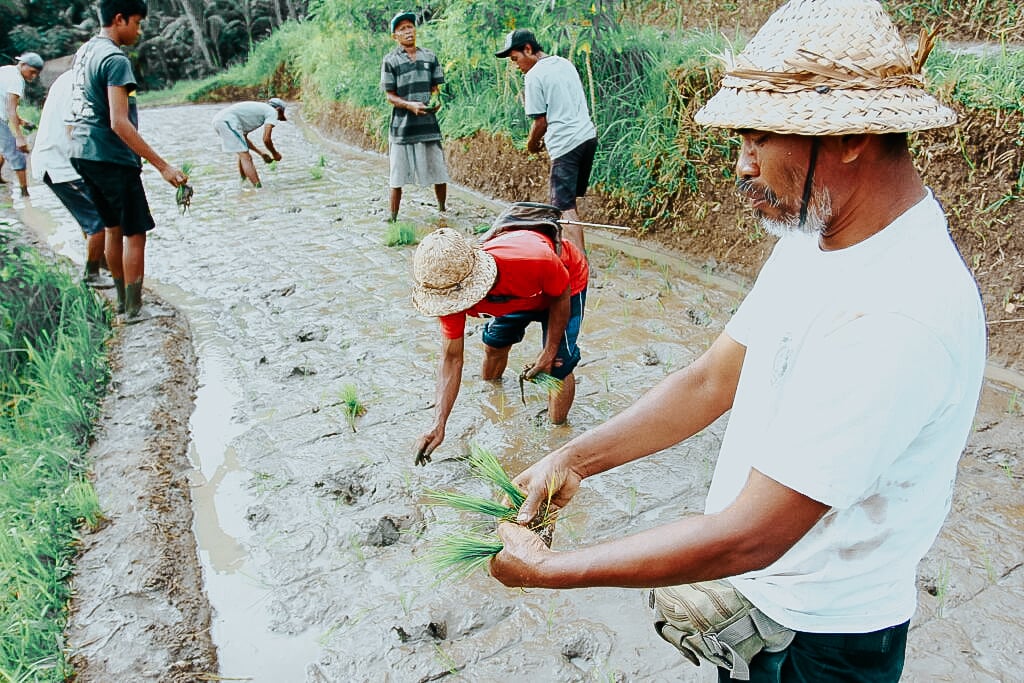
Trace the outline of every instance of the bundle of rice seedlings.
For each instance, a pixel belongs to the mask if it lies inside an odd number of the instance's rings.
[[[484,535],[470,532],[456,532],[441,539],[431,547],[422,559],[436,574],[439,582],[451,579],[461,579],[486,566],[490,558],[503,549],[503,544],[495,534]]]
[[[341,402],[344,407],[345,416],[353,432],[356,432],[355,419],[366,413],[366,407],[358,397],[358,389],[355,384],[350,383],[343,386],[341,393]]]
[[[390,247],[394,246],[411,245],[417,244],[419,240],[417,233],[416,227],[413,223],[406,221],[396,221],[388,225],[385,237],[385,245]]]
[[[179,207],[182,215],[189,209],[194,192],[193,188],[186,182],[176,188],[176,203]],[[186,161],[181,165],[181,171],[185,176],[189,176],[193,168],[193,163]]]
[[[517,512],[526,498],[525,494],[515,485],[494,454],[476,444],[471,444],[468,461],[474,476],[495,486],[508,497]]]
[[[432,490],[426,490],[427,503],[433,505],[443,505],[457,510],[478,513],[500,520],[513,521],[517,513],[517,508],[510,507],[493,500],[476,496],[446,491]]]
[[[527,380],[538,385],[545,389],[549,394],[553,394],[561,392],[563,385],[563,381],[547,373],[538,373]]]

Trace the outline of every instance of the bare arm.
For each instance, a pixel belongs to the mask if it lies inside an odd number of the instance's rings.
[[[435,400],[435,420],[430,430],[421,436],[416,445],[416,464],[425,464],[430,461],[431,453],[444,441],[447,421],[460,389],[464,360],[464,336],[454,340],[442,336],[442,352],[437,382]]]
[[[547,122],[546,115],[540,115],[533,119],[527,142],[527,150],[532,153],[539,153],[543,145],[543,138],[548,127]]]
[[[630,536],[569,552],[555,552],[546,548],[538,536],[524,527],[508,523],[499,525],[499,534],[506,547],[490,561],[492,576],[508,586],[559,588],[599,586],[648,587],[672,585],[734,576],[770,565],[796,543],[830,508],[789,488],[752,469],[747,482],[735,501],[718,514],[692,516]]]
[[[584,478],[664,449],[697,433],[731,408],[746,349],[723,332],[709,349],[687,367],[670,375],[631,406],[611,419],[577,437],[528,468],[515,478],[515,482],[528,496],[520,511],[519,522],[526,523],[535,516],[548,495],[549,485],[553,482],[552,502],[557,508],[567,504]]]
[[[127,88],[123,86],[108,86],[107,90],[110,107],[110,117],[112,129],[131,150],[146,160],[161,173],[162,177],[171,185],[177,187],[187,182],[187,177],[177,168],[171,165],[155,152],[142,137],[129,118],[128,93]]]
[[[18,114],[18,110],[20,99],[16,93],[6,93],[5,105],[7,121],[13,135],[14,135],[17,148],[23,152],[28,152],[28,146],[22,128],[22,121]]]
[[[264,145],[267,149],[272,160],[280,161],[282,157],[273,144],[272,137],[274,126],[273,124],[265,124],[263,131],[263,141]],[[269,164],[269,161],[261,151],[260,154]]]
[[[527,377],[532,377],[541,372],[550,373],[552,365],[557,355],[560,342],[565,332],[570,315],[571,287],[567,286],[564,292],[554,300],[548,311],[548,320],[545,344],[529,372]]]

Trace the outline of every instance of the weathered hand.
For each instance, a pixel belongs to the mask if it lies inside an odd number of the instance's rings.
[[[161,172],[162,177],[170,184],[175,187],[178,187],[187,183],[189,178],[178,168],[167,164]]]
[[[506,522],[498,524],[497,533],[504,546],[502,550],[489,561],[489,573],[497,580],[508,587],[530,587],[539,585],[539,568],[544,559],[554,553],[546,547],[540,536],[523,526]]]
[[[435,428],[422,435],[416,444],[414,465],[425,465],[430,462],[432,453],[443,441],[445,437],[445,433],[443,428]]]
[[[527,524],[537,516],[543,505],[550,501],[551,512],[560,509],[568,503],[578,490],[583,477],[561,461],[560,457],[557,451],[543,458],[529,467],[513,479],[513,483],[528,496],[520,508],[516,521],[520,524]]]
[[[261,153],[261,157],[264,162],[268,164],[272,163],[275,160],[273,156],[272,156],[268,153]]]

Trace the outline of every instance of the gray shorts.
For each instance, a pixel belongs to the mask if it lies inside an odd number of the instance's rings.
[[[424,186],[449,183],[449,177],[443,152],[440,141],[403,144],[391,143],[389,147],[390,175],[389,187],[400,188],[410,183]]]
[[[7,161],[12,169],[18,171],[26,170],[27,161],[26,156],[22,151],[17,148],[16,138],[8,126],[7,121],[0,121],[0,152]]]
[[[237,153],[247,152],[249,148],[244,136],[238,132],[225,120],[214,120],[213,126],[221,140],[223,151]]]

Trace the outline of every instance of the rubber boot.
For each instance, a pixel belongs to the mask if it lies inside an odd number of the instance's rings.
[[[142,307],[142,281],[137,281],[139,282],[126,284],[125,290],[126,294],[124,315],[126,323],[130,323],[139,321]]]
[[[116,314],[124,314],[126,307],[126,290],[124,280],[115,278],[113,279],[116,295]]]
[[[108,289],[114,286],[113,280],[100,272],[100,261],[86,261],[85,270],[83,277],[83,283],[88,287],[96,289]]]

